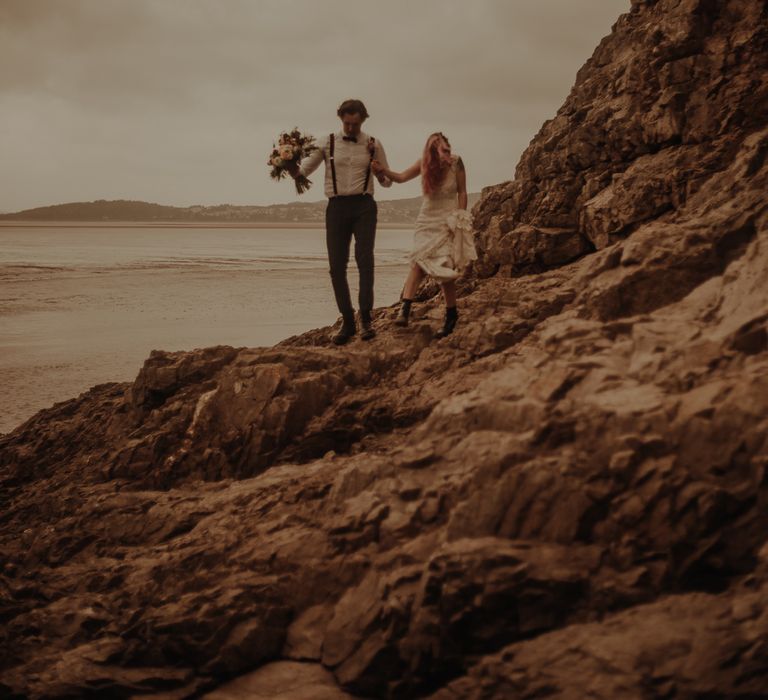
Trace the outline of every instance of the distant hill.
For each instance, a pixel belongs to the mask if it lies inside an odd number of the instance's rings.
[[[35,208],[13,213],[0,214],[0,220],[29,221],[69,221],[162,222],[221,222],[232,223],[243,222],[266,223],[324,223],[326,201],[300,202],[260,206],[222,204],[210,206],[195,205],[188,207],[177,207],[132,200],[97,200],[90,202],[75,202]],[[378,201],[379,223],[412,223],[417,216],[421,202],[420,196],[412,198]],[[469,208],[480,198],[479,193],[470,193],[469,198]]]

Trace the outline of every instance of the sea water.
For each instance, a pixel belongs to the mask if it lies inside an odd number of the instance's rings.
[[[7,432],[42,408],[72,397],[101,382],[132,381],[152,349],[185,350],[216,345],[269,346],[289,336],[333,323],[338,317],[328,273],[324,230],[301,228],[222,228],[46,224],[45,226],[0,226],[0,433]],[[407,272],[407,255],[413,237],[409,229],[378,229],[376,245],[376,307],[396,303]],[[356,306],[357,277],[352,246],[348,278]]]

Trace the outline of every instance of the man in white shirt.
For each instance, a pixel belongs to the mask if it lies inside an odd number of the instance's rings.
[[[343,319],[341,330],[333,338],[334,344],[343,345],[356,334],[355,316],[347,280],[347,269],[351,239],[355,238],[355,258],[359,273],[359,304],[362,340],[369,340],[376,336],[371,324],[371,313],[373,305],[374,263],[374,248],[377,218],[377,206],[373,196],[373,181],[376,177],[382,186],[389,187],[392,183],[385,175],[373,175],[371,164],[374,159],[388,167],[383,147],[377,140],[361,131],[362,124],[369,116],[361,100],[345,100],[336,112],[342,123],[342,130],[319,141],[318,149],[290,174],[308,176],[318,168],[321,162],[325,163],[325,193],[329,200],[326,211],[326,238],[331,278],[336,302]]]

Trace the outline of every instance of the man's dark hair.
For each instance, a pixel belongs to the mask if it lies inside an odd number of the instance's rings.
[[[369,115],[364,104],[361,100],[354,99],[350,99],[344,101],[337,110],[337,114],[340,118],[346,114],[359,114],[362,120],[368,119]]]

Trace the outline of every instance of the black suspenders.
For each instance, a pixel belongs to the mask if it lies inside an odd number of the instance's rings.
[[[370,156],[363,190],[363,194],[367,192],[369,182],[372,168],[371,166],[374,159],[375,151],[375,140],[373,137],[369,137],[368,148]]]
[[[338,196],[337,183],[337,178],[336,174],[334,154],[335,150],[335,136],[332,132],[330,135],[330,157],[329,155],[333,186],[333,190],[334,196]]]
[[[334,196],[338,196],[337,178],[335,164],[335,134],[331,132],[329,139],[329,157],[332,179]],[[368,143],[368,148],[370,156],[363,191],[364,195],[367,191],[372,169],[372,165],[375,155],[375,138],[370,137]]]

